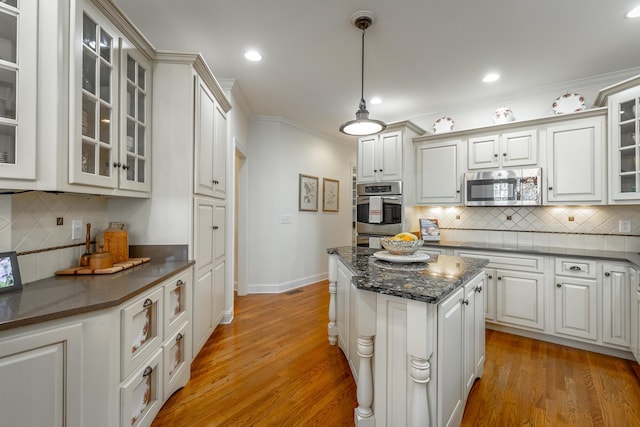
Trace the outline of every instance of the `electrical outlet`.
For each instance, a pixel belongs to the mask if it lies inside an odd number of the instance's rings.
[[[631,231],[631,221],[629,220],[619,220],[619,232],[622,233],[630,233]]]
[[[75,240],[83,238],[82,233],[82,220],[72,220],[72,240]]]
[[[57,217],[56,220],[56,224],[57,226],[61,226],[64,224],[64,220],[63,217]]]

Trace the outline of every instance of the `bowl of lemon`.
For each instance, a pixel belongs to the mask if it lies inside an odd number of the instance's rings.
[[[385,237],[380,240],[382,247],[388,252],[393,255],[409,255],[413,254],[423,245],[423,241],[417,238],[417,236],[412,233],[407,232],[403,232],[391,237]]]

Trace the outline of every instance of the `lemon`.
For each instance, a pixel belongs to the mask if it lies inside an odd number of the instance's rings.
[[[396,240],[409,241],[418,240],[418,238],[412,233],[406,232],[402,232],[392,237],[391,240]]]

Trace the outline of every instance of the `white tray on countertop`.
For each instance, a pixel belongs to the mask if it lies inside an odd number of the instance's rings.
[[[379,251],[372,254],[375,258],[391,262],[402,263],[425,262],[429,260],[430,256],[423,252],[415,252],[414,254],[406,255],[396,255],[392,254],[387,251]]]

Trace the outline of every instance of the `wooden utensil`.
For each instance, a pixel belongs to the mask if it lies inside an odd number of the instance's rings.
[[[113,267],[113,260],[111,252],[103,252],[103,247],[100,247],[99,252],[95,253],[89,257],[89,268],[92,270],[105,269]]]
[[[86,229],[86,233],[85,252],[80,258],[80,266],[89,266],[89,261],[91,256],[90,245],[91,238],[90,231],[91,224],[87,222]]]

